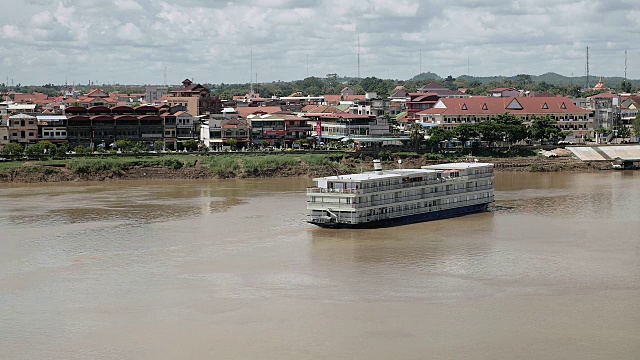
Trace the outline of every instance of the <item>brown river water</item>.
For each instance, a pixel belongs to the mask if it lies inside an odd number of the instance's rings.
[[[0,191],[0,359],[640,359],[640,172],[602,172],[594,173],[496,173],[496,203],[493,211],[456,218],[392,228],[368,230],[328,230],[305,223],[305,187],[313,183],[308,179],[276,179],[78,183],[20,185],[4,184]]]

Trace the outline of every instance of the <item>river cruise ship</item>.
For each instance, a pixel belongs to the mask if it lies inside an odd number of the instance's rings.
[[[339,228],[367,228],[386,227],[450,217],[486,210],[488,204],[494,201],[493,186],[494,175],[493,164],[473,162],[467,163],[451,163],[426,166],[419,169],[405,169],[383,170],[379,160],[374,160],[374,171],[355,174],[332,176],[313,179],[317,186],[307,188],[307,205],[309,222],[322,227]]]

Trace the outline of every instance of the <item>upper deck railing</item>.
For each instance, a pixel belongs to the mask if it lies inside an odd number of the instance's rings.
[[[493,171],[488,173],[478,174],[456,177],[444,177],[440,179],[416,182],[397,184],[393,184],[378,186],[372,186],[365,188],[360,188],[356,189],[350,188],[337,188],[309,187],[307,189],[307,194],[327,193],[338,194],[368,194],[386,191],[402,189],[419,187],[431,185],[453,183],[463,182],[471,180],[490,178],[494,176]]]

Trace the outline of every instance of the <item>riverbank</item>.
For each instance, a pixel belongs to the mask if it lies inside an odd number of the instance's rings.
[[[234,178],[299,177],[316,177],[359,172],[372,170],[371,159],[360,154],[344,153],[331,154],[237,154],[195,155],[172,155],[157,157],[122,157],[114,158],[104,157],[35,161],[16,161],[0,163],[0,183],[19,183],[130,180],[137,179],[189,179]],[[567,157],[554,158],[532,157],[493,158],[478,157],[478,161],[494,163],[497,171],[542,172],[607,170],[611,168],[610,163],[596,162],[584,162]],[[383,162],[384,168],[414,168],[437,163],[468,160],[463,158],[444,158],[434,159],[412,154],[393,154]]]

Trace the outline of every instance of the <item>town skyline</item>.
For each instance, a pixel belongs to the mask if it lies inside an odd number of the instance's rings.
[[[470,0],[451,6],[440,0],[431,2],[374,0],[361,2],[269,0],[254,6],[253,2],[129,0],[98,1],[54,0],[23,0],[5,5],[0,16],[0,52],[3,56],[0,82],[20,83],[24,85],[51,83],[148,84],[178,84],[186,76],[200,83],[240,83],[288,81],[333,73],[347,77],[374,77],[388,79],[408,79],[418,73],[433,72],[440,75],[505,76],[554,72],[567,76],[585,76],[586,46],[590,48],[590,76],[623,77],[625,73],[625,50],[627,62],[626,74],[628,79],[640,78],[635,64],[640,56],[640,49],[621,34],[636,34],[640,32],[640,11],[633,9],[631,1],[622,1],[611,4],[601,1],[505,1],[488,4]]]

